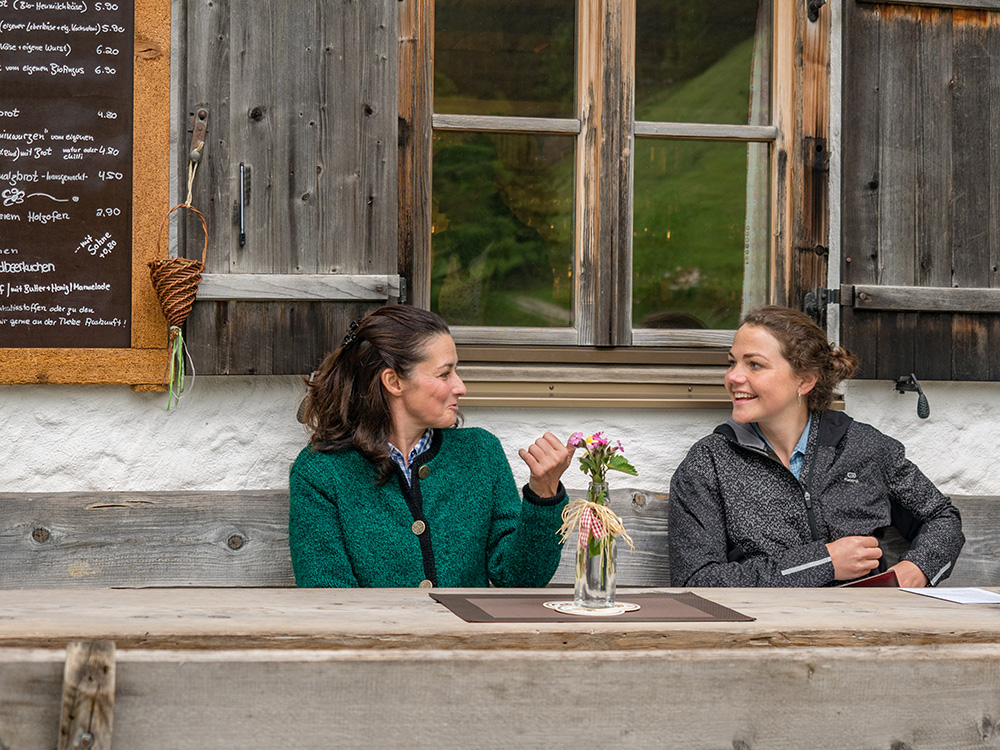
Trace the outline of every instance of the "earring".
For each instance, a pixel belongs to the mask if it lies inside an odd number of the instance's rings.
[[[802,392],[798,393],[798,403],[801,407],[802,402]]]

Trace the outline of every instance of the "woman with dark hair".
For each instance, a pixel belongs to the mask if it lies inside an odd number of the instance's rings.
[[[313,430],[310,445],[301,452],[290,472],[289,544],[297,585],[315,587],[423,587],[546,586],[561,557],[557,533],[567,496],[560,480],[574,452],[549,432],[520,454],[531,472],[520,501],[509,465],[497,439],[484,429],[453,429],[459,421],[458,400],[466,388],[457,373],[457,352],[447,325],[434,313],[403,305],[382,307],[351,326],[340,347],[329,355],[309,381],[303,421]]]
[[[673,476],[670,486],[669,541],[671,576],[673,585],[760,587],[823,586],[860,578],[884,567],[879,542],[888,526],[895,526],[912,544],[893,569],[901,587],[935,585],[949,574],[964,543],[959,512],[905,456],[902,444],[830,407],[837,384],[853,375],[858,361],[853,354],[829,342],[824,332],[808,316],[787,308],[769,306],[746,315],[733,340],[725,383],[733,404],[732,419],[694,445]]]

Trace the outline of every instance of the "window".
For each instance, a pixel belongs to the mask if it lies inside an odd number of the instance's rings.
[[[453,327],[457,341],[465,344],[612,347],[728,346],[742,307],[765,303],[783,207],[775,198],[777,146],[781,139],[774,86],[776,17],[796,13],[789,0],[722,0],[712,4],[677,0],[407,0],[402,23],[401,116],[417,124],[421,108],[430,113],[426,162],[410,153],[414,183],[401,189],[404,266],[410,272],[413,302],[439,312]],[[426,191],[418,184],[422,168],[429,177]],[[416,91],[410,113],[402,102]]]

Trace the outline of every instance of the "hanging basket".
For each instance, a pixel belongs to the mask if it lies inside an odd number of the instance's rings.
[[[174,340],[189,315],[193,305],[207,255],[208,239],[207,223],[202,213],[188,204],[180,204],[170,209],[163,219],[157,239],[157,255],[159,255],[163,232],[171,213],[181,208],[187,208],[199,217],[204,231],[204,246],[201,260],[176,257],[149,262],[151,281],[170,329],[170,341]]]
[[[202,213],[186,202],[171,208],[163,218],[157,239],[157,255],[159,255],[163,232],[171,213],[181,208],[186,208],[198,216],[204,230],[204,246],[201,260],[175,257],[149,263],[151,281],[169,326],[169,344],[171,349],[167,375],[168,391],[168,412],[174,399],[179,399],[184,390],[185,364],[185,348],[181,327],[188,317],[193,306],[207,255],[208,239],[207,223]]]

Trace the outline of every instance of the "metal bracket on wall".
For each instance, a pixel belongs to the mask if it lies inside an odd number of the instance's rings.
[[[921,387],[914,374],[897,377],[895,385],[895,389],[900,393],[909,392],[918,392],[917,410],[917,414],[920,419],[927,419],[930,413],[929,404],[927,399],[923,392]]]
[[[239,168],[238,198],[234,201],[233,216],[233,222],[239,229],[239,246],[244,247],[247,241],[246,222],[246,209],[249,205],[252,180],[251,167],[241,161]]]
[[[807,17],[810,22],[814,22],[818,21],[820,8],[826,4],[826,0],[808,0],[807,5]]]
[[[199,106],[195,113],[192,114],[193,120],[192,135],[189,152],[189,160],[194,163],[198,163],[202,158],[207,135],[207,122],[209,114],[207,107],[203,106]]]
[[[813,291],[807,292],[804,299],[803,311],[818,323],[828,304],[840,304],[840,289],[818,288]]]

